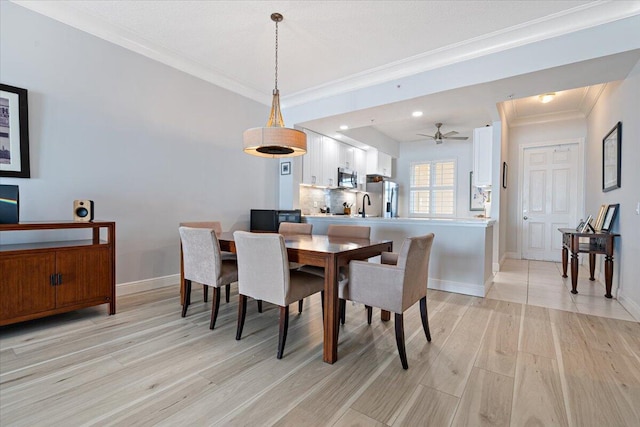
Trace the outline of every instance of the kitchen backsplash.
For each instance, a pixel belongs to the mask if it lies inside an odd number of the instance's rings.
[[[331,213],[344,213],[344,203],[351,206],[351,213],[354,215],[362,204],[361,200],[365,193],[363,192],[355,192],[351,190],[318,188],[314,187],[300,185],[300,208],[303,215],[313,214],[317,214],[321,213],[321,208],[325,210],[328,206]]]

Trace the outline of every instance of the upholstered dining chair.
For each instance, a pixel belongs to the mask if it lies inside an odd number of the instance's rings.
[[[428,342],[431,341],[428,320],[426,300],[430,253],[435,234],[431,233],[423,236],[406,238],[403,243],[401,250],[396,255],[392,254],[386,255],[382,258],[383,263],[371,263],[363,261],[351,261],[349,265],[349,279],[343,289],[343,295],[345,299],[365,304],[368,308],[375,307],[395,313],[395,330],[397,347],[403,368],[408,369],[404,338],[403,313],[419,300],[423,328]]]
[[[307,223],[299,223],[284,222],[280,223],[278,233],[284,235],[311,235],[312,233],[313,224]],[[293,270],[303,267],[303,264],[298,263],[294,262],[289,262],[290,269]],[[303,306],[303,300],[301,299],[298,303],[298,312],[302,314]]]
[[[327,231],[327,235],[330,237],[336,237],[360,239],[370,239],[370,226],[347,225],[329,224]],[[346,312],[346,302],[343,296],[343,291],[348,279],[348,268],[341,268],[339,275],[339,290],[338,294],[339,298],[339,317],[342,324],[345,324]],[[324,270],[322,267],[312,266],[303,266],[302,271],[318,275],[324,278]],[[300,303],[300,311],[302,310],[302,306]],[[368,314],[372,313],[369,309]]]
[[[184,227],[179,227],[183,252],[185,287],[185,300],[182,311],[182,317],[186,316],[187,309],[190,303],[191,287],[191,282],[195,281],[213,288],[213,298],[210,325],[210,329],[214,329],[219,308],[220,298],[220,287],[229,285],[239,279],[236,260],[223,260],[216,235],[213,229]]]
[[[236,341],[241,339],[245,319],[247,296],[280,306],[279,329],[279,340],[277,354],[278,359],[282,359],[287,335],[289,314],[289,304],[318,292],[323,292],[324,286],[324,280],[318,276],[290,269],[283,235],[272,233],[251,233],[237,230],[234,234],[234,238],[238,260],[238,272],[239,302]]]
[[[180,226],[195,228],[201,228],[212,229],[218,237],[222,232],[222,227],[220,221],[190,221],[188,222],[181,222]],[[236,255],[232,252],[225,251],[221,251],[222,259],[225,260],[236,260]],[[230,296],[230,285],[225,285],[225,300],[228,304]],[[203,298],[204,302],[208,302],[208,286],[203,285]]]

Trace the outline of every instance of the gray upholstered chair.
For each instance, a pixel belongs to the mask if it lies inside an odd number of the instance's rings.
[[[343,290],[343,298],[365,304],[370,311],[372,306],[395,313],[395,327],[397,348],[404,369],[408,369],[404,339],[403,313],[419,300],[423,327],[427,341],[431,341],[428,321],[426,300],[430,253],[434,237],[432,233],[424,236],[406,238],[397,256],[391,254],[383,256],[381,264],[362,261],[351,261],[349,265],[349,279]]]
[[[342,238],[365,239],[370,239],[370,226],[346,225],[329,224],[327,234],[329,237]],[[341,323],[344,324],[346,315],[346,302],[343,296],[343,290],[348,280],[348,269],[342,268],[339,274],[339,315]],[[300,270],[324,277],[324,268],[313,266],[304,266]],[[302,306],[300,304],[300,311],[302,310]],[[371,312],[369,309],[368,313],[370,316]]]
[[[184,227],[179,227],[183,253],[185,288],[185,300],[182,311],[182,317],[185,317],[190,300],[191,290],[191,282],[194,281],[213,288],[213,298],[210,325],[210,329],[214,329],[220,302],[220,287],[229,285],[238,280],[238,273],[236,260],[223,260],[216,235],[213,229]]]
[[[200,228],[213,229],[218,237],[222,232],[222,227],[220,221],[190,221],[180,223],[180,226],[195,228]],[[222,260],[236,260],[236,256],[233,252],[221,251]],[[204,302],[208,302],[208,286],[203,285],[203,298]],[[230,292],[230,285],[225,285],[225,299],[227,303],[229,302]]]
[[[312,233],[313,224],[307,223],[299,223],[283,222],[280,223],[278,233],[285,236],[290,235],[311,235]],[[304,265],[299,263],[293,262],[289,262],[290,269],[293,270],[301,268]],[[300,314],[303,308],[303,300],[298,301],[298,308]]]
[[[283,235],[271,233],[251,233],[237,230],[234,234],[234,238],[238,260],[238,272],[239,300],[238,319],[236,339],[240,341],[245,320],[247,296],[280,306],[279,337],[277,359],[282,358],[288,329],[289,308],[290,304],[312,294],[324,291],[324,280],[318,276],[289,269],[287,252]]]
[[[313,224],[309,223],[299,223],[284,222],[280,223],[278,233],[284,235],[291,234],[295,234],[312,235],[312,230]]]

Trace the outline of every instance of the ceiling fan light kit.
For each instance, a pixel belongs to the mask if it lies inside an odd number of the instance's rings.
[[[444,134],[439,130],[444,123],[434,123],[437,129],[435,135],[420,134],[416,134],[418,135],[433,139],[437,144],[441,144],[445,139],[452,140],[467,140],[469,137],[459,137],[453,136],[459,133],[456,131],[451,131]]]
[[[271,18],[275,23],[276,28],[275,33],[275,87],[273,91],[272,105],[270,115],[267,124],[263,127],[252,128],[245,131],[243,135],[244,152],[254,156],[275,158],[300,156],[306,154],[306,134],[299,130],[285,127],[281,112],[278,85],[278,23],[283,20],[283,16],[279,13],[272,13]]]

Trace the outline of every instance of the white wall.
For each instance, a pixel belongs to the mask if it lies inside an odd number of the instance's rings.
[[[506,253],[515,256],[520,256],[520,233],[518,226],[521,216],[521,209],[518,205],[518,195],[521,190],[518,185],[518,179],[520,172],[519,156],[521,144],[542,143],[553,141],[559,141],[586,138],[586,119],[573,119],[571,120],[553,121],[523,126],[510,127],[508,141],[509,146],[507,163],[509,168],[508,174],[509,178],[508,187],[506,191],[507,204],[506,245]],[[578,208],[579,215],[583,215],[583,207]]]
[[[456,211],[456,217],[471,217],[484,212],[469,211],[469,174],[473,169],[472,153],[474,148],[471,139],[466,141],[447,141],[437,145],[432,141],[423,141],[404,143],[400,144],[400,155],[395,164],[394,178],[399,184],[399,216],[408,217],[409,215],[410,164],[414,162],[452,159],[456,160],[457,173],[456,180],[457,188]]]
[[[614,223],[613,231],[622,234],[616,243],[614,257],[614,288],[618,284],[618,299],[636,318],[640,318],[640,236],[640,216],[636,212],[640,198],[640,61],[624,81],[609,83],[588,118],[588,132],[586,156],[587,171],[594,171],[586,175],[586,212],[596,216],[601,204],[620,204],[617,219]],[[621,188],[606,193],[602,192],[602,139],[615,125],[618,121],[622,121],[622,137]],[[603,273],[602,260],[598,256],[598,270]]]
[[[220,219],[224,228],[248,228],[250,207],[275,208],[277,204],[278,161],[248,156],[242,152],[242,131],[263,123],[269,113],[267,107],[8,2],[0,1],[0,76],[2,83],[28,89],[31,166],[31,179],[1,178],[1,184],[19,184],[21,221],[71,220],[73,199],[87,198],[95,201],[97,219],[116,221],[117,241],[116,281],[120,284],[177,274],[179,270],[178,222],[188,220]]]

